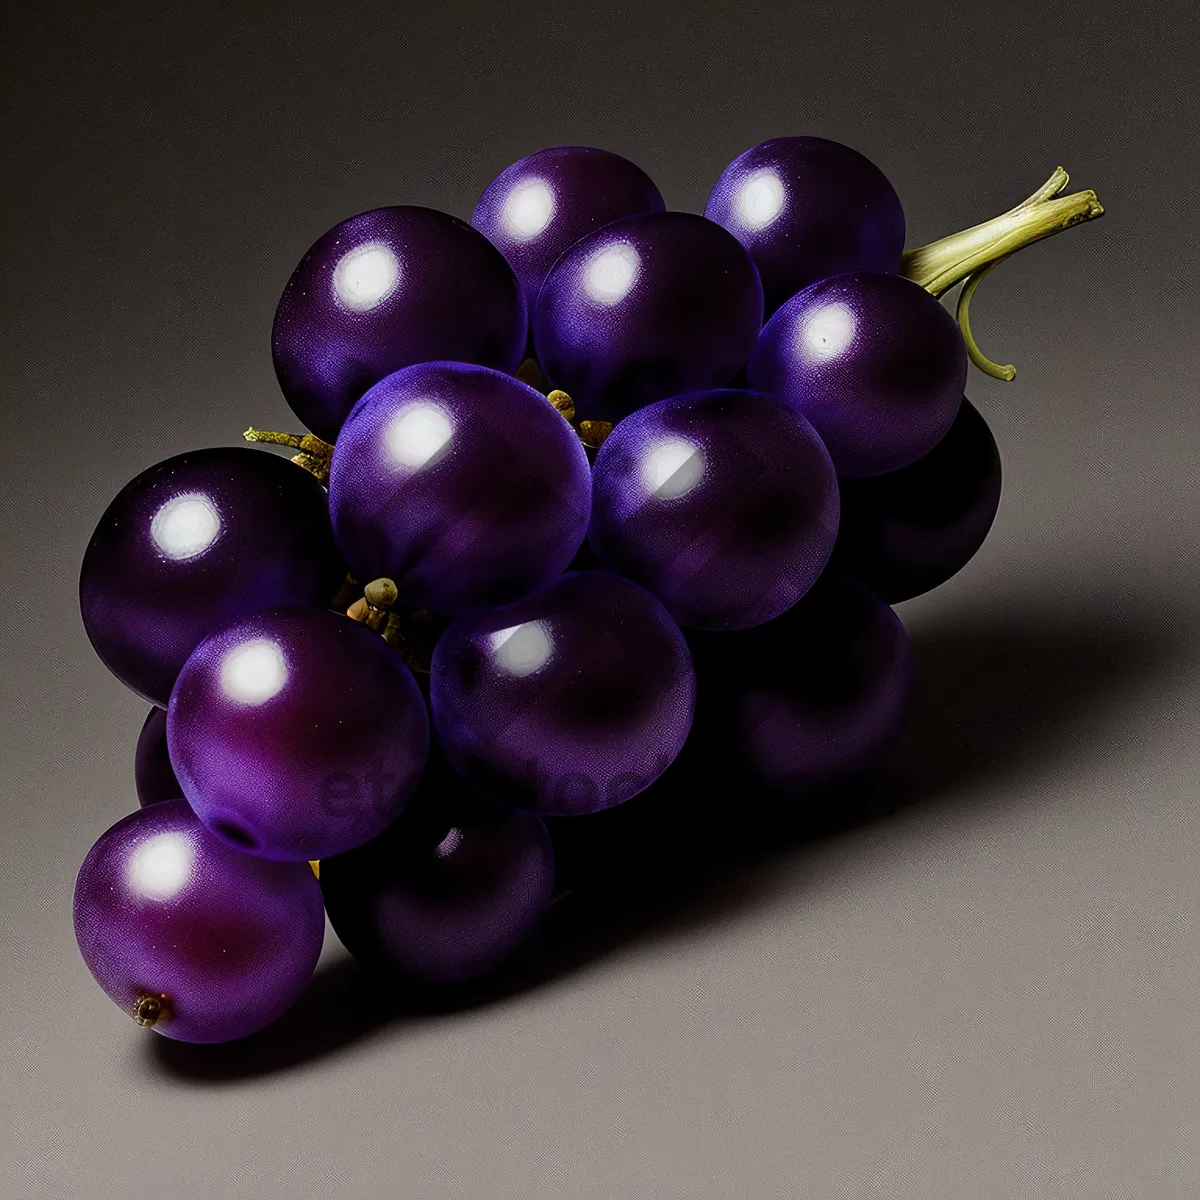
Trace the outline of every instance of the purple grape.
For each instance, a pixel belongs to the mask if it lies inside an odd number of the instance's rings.
[[[583,540],[590,510],[590,479],[586,454],[574,432],[542,394],[511,377],[479,366],[429,362],[387,376],[364,396],[347,421],[334,451],[330,481],[330,502],[337,539],[359,579],[393,578],[403,603],[441,613],[459,614],[513,602],[548,583],[564,570]]]
[[[997,513],[1001,492],[1001,461],[994,438],[979,411],[964,399],[951,430],[929,453],[902,470],[866,479],[841,480],[842,520],[833,560],[837,568],[862,580],[893,605],[939,586],[959,571],[981,547]]]
[[[140,806],[144,807],[165,801],[182,798],[183,793],[170,762],[166,737],[166,710],[153,706],[147,715],[136,744],[134,769],[135,787]]]
[[[686,641],[666,611],[648,592],[607,571],[569,573],[538,594],[515,605],[480,616],[459,618],[446,629],[435,648],[430,679],[433,720],[449,760],[468,780],[497,800],[543,813],[570,815],[592,812],[621,803],[644,789],[665,770],[681,749],[691,722],[695,683]]]
[[[199,645],[181,672],[170,701],[167,726],[170,755],[185,796],[206,827],[235,847],[272,860],[311,860],[345,852],[368,841],[395,819],[413,794],[428,753],[429,729],[424,703],[410,671],[379,634],[345,616],[327,609],[292,607],[263,611],[223,625]]]
[[[93,846],[80,869],[74,892],[74,927],[81,955],[98,984],[120,1008],[168,1038],[188,1042],[222,1042],[244,1037],[270,1024],[292,1005],[310,979],[322,947],[324,920],[319,886],[307,864],[274,863],[233,850],[207,832],[184,800],[172,800],[135,811],[110,828]]]
[[[557,258],[574,243],[601,226],[619,218],[647,212],[662,212],[666,206],[656,186],[639,167],[619,155],[596,148],[568,146],[542,150],[507,167],[485,190],[474,211],[471,224],[500,249],[518,276],[531,314],[543,282]]]
[[[862,271],[897,273],[905,240],[905,218],[899,199],[885,175],[863,155],[843,144],[821,138],[792,136],[771,139],[748,150],[727,166],[714,188],[705,209],[705,216],[726,228],[746,247],[760,272],[768,315],[809,284],[839,274]]]
[[[518,365],[527,340],[527,307],[517,279],[501,253],[479,232],[455,217],[428,208],[401,206],[372,210],[347,219],[328,231],[310,248],[288,281],[276,313],[272,340],[275,369],[285,397],[300,420],[317,435],[332,443],[357,400],[382,377],[414,363],[435,360],[458,360],[510,371]]]
[[[539,364],[555,386],[568,391],[583,418],[615,421],[644,405],[675,394],[724,386],[747,361],[762,323],[762,290],[752,260],[734,237],[719,226],[695,214],[663,211],[619,219],[575,243],[555,264],[540,291],[532,323]]]
[[[795,798],[866,771],[882,757],[903,730],[914,669],[914,654],[903,625],[885,602],[859,581],[832,573],[825,575],[801,601],[781,617],[753,629],[692,639],[699,685],[696,730],[709,744],[710,753],[735,745],[740,769],[771,791]]]
[[[308,471],[270,452],[241,447],[220,447],[181,454],[147,469],[123,488],[104,513],[85,552],[80,577],[80,603],[85,630],[99,657],[119,679],[152,703],[164,708],[180,668],[199,641],[212,629],[226,620],[275,604],[329,603],[344,580],[345,567],[332,535],[326,492]]]
[[[370,843],[347,854],[322,860],[320,883],[330,921],[343,944],[366,968],[422,984],[450,984],[485,974],[510,956],[538,925],[549,904],[555,872],[554,854],[543,822],[533,814],[497,805],[478,796],[454,771],[447,767],[427,773],[413,803],[391,827]]]
[[[840,476],[873,476],[906,466],[930,451],[947,432],[960,406],[969,360],[955,319],[935,298],[917,284],[898,275],[861,273],[844,275],[812,285],[788,301],[764,327],[746,372],[749,387],[775,395],[804,413],[822,437]]]
[[[838,485],[830,458],[814,429],[799,412],[768,395],[746,391],[720,390],[677,397],[651,404],[621,421],[600,449],[593,471],[594,489],[589,541],[602,567],[625,576],[652,592],[682,626],[706,629],[736,629],[767,622],[797,602],[819,577],[833,548],[838,526]]]

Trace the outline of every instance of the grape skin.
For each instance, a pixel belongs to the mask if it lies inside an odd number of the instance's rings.
[[[346,852],[378,835],[401,812],[415,790],[428,753],[429,729],[424,702],[410,671],[379,634],[345,616],[317,608],[289,607],[266,610],[221,626],[198,646],[181,673],[168,708],[167,728],[170,756],[185,796],[201,820],[217,836],[243,851],[275,860],[304,861]]]
[[[684,637],[660,603],[636,585],[602,570],[567,574],[535,596],[504,609],[452,622],[435,647],[431,672],[431,699],[435,727],[451,763],[474,785],[497,800],[537,812],[562,815],[592,812],[626,801],[650,785],[680,752],[690,726],[696,687]]]
[[[791,136],[771,139],[747,150],[724,169],[705,207],[705,216],[731,231],[750,252],[762,279],[767,317],[792,296],[812,283],[841,274],[860,271],[897,273],[905,241],[905,218],[899,199],[885,175],[860,153],[842,144],[824,138]]]
[[[642,409],[623,420],[601,448],[593,470],[594,492],[589,541],[601,565],[642,585],[658,597],[681,625],[688,628],[739,629],[767,622],[797,602],[822,573],[836,539],[839,507],[837,480],[828,453],[814,429],[800,413],[771,396],[747,391],[721,390],[673,397]]]
[[[924,288],[900,276],[877,273],[853,273],[818,282],[792,298],[766,323],[747,368],[748,387],[776,395],[802,412],[821,435],[839,475],[853,477],[876,475],[903,468],[930,451],[950,428],[961,403],[968,366],[966,349],[955,319]]]
[[[321,862],[320,884],[330,921],[341,942],[368,969],[402,982],[435,985],[459,983],[494,970],[526,941],[547,911],[555,875],[554,853],[543,822],[536,815],[492,803],[477,794],[439,757],[431,760],[414,801],[391,827],[364,847]]]
[[[685,392],[726,386],[748,359],[763,321],[762,289],[752,260],[735,238],[715,223],[690,213],[662,211],[616,220],[577,242],[558,259],[540,291],[533,318],[534,341],[540,365],[553,385],[570,393],[583,419],[616,421],[648,403]]]
[[[799,603],[776,620],[746,631],[691,639],[699,680],[696,726],[710,754],[733,759],[742,774],[772,794],[796,800],[865,773],[878,762],[901,734],[908,711],[915,662],[911,643],[898,617],[878,595],[856,579],[829,571]]]
[[[1001,494],[1001,460],[995,440],[979,411],[964,398],[951,430],[928,454],[898,471],[866,479],[842,479],[842,520],[833,560],[839,569],[864,581],[892,605],[920,595],[946,582],[967,564],[983,544],[998,511]]]
[[[170,762],[166,737],[166,710],[152,706],[144,722],[136,743],[134,773],[136,791],[140,806],[144,807],[167,800],[182,798],[183,793]]]
[[[497,371],[461,363],[424,363],[390,375],[370,390],[355,407],[335,447],[330,478],[330,505],[336,535],[354,573],[361,579],[393,578],[403,604],[449,614],[484,610],[515,601],[552,581],[566,566],[584,539],[592,493],[586,455],[576,435],[553,407],[535,389]]]
[[[557,258],[585,235],[614,220],[639,213],[664,211],[665,205],[657,187],[639,167],[619,155],[597,148],[568,146],[542,150],[509,166],[487,186],[475,208],[471,223],[502,252],[519,279],[531,315],[541,286]]]
[[[254,1033],[282,1015],[307,984],[319,956],[325,931],[319,884],[306,864],[273,862],[237,851],[209,834],[184,800],[171,800],[134,811],[114,825],[92,846],[78,874],[73,899],[74,926],[79,949],[93,977],[119,1008],[131,1014],[141,996],[164,997],[166,1012],[153,1031],[175,1040],[207,1043],[229,1041]]]
[[[333,443],[346,417],[363,393],[388,374],[415,363],[436,360],[465,361],[511,373],[519,363],[526,343],[528,314],[525,299],[515,275],[501,253],[476,229],[449,214],[417,206],[392,206],[361,213],[337,224],[314,243],[290,277],[277,308],[272,335],[273,362],[283,394],[299,419],[316,435]]]
[[[333,537],[325,491],[310,473],[271,452],[243,447],[223,447],[190,452],[167,459],[141,473],[121,490],[102,516],[85,552],[78,585],[84,628],[99,657],[119,679],[150,702],[165,708],[179,670],[200,640],[221,622],[275,604],[326,603],[337,593],[346,569]]]

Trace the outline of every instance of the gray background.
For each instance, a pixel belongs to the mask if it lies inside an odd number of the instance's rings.
[[[1196,11],[1193,3],[681,4],[654,0],[631,7],[520,4],[242,5],[10,5],[6,16],[2,505],[7,586],[0,775],[3,910],[0,1194],[22,1197],[922,1197],[1192,1197],[1200,1170],[1197,476]],[[337,219],[381,203],[420,202],[464,215],[499,168],[546,144],[592,143],[630,155],[655,177],[671,206],[699,210],[723,164],[755,142],[783,132],[816,133],[854,144],[885,169],[906,204],[911,246],[1010,207],[1062,163],[1107,205],[1106,218],[1026,251],[991,277],[973,307],[981,346],[1019,371],[1011,386],[973,374],[968,391],[994,428],[1006,466],[1002,509],[987,547],[951,585],[900,608],[924,668],[913,726],[881,784],[883,800],[843,834],[770,846],[742,862],[696,864],[705,882],[557,925],[541,965],[479,1003],[385,1019],[332,939],[311,997],[251,1050],[182,1052],[125,1021],[90,980],[73,944],[69,899],[75,871],[95,836],[132,806],[132,746],[145,709],[92,656],[76,615],[76,571],[87,537],[107,500],[141,468],[188,447],[235,442],[245,425],[292,426],[271,371],[268,330],[279,291],[306,246]]]

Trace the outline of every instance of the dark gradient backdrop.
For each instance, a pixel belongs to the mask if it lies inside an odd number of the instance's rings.
[[[1196,95],[1194,3],[1063,3],[491,4],[438,3],[5,6],[2,537],[7,578],[0,775],[3,1002],[0,1015],[0,1194],[22,1198],[169,1197],[766,1198],[1191,1197],[1200,1171],[1200,837],[1198,704]],[[723,164],[755,142],[783,132],[819,133],[855,145],[885,169],[905,202],[912,245],[1008,208],[1063,164],[1108,206],[1105,219],[1023,252],[988,279],[972,314],[983,350],[1019,367],[1011,386],[973,374],[968,389],[996,432],[1007,470],[1001,512],[987,548],[950,587],[902,607],[924,671],[914,725],[867,820],[847,831],[701,872],[684,860],[665,895],[555,925],[542,964],[468,1006],[384,1020],[332,941],[315,992],[289,1023],[248,1049],[186,1053],[124,1021],[89,978],[72,941],[69,893],[92,839],[134,804],[130,762],[144,709],[91,655],[76,612],[76,569],[94,522],[113,493],[142,467],[189,447],[236,442],[242,428],[291,424],[271,371],[268,336],[277,295],[305,247],[337,219],[376,205],[413,201],[465,215],[496,171],[534,148],[573,141],[616,149],[648,169],[673,207],[699,210]]]

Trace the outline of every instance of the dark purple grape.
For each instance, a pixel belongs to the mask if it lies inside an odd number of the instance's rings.
[[[792,136],[771,139],[750,149],[726,166],[705,207],[705,216],[732,232],[749,251],[761,275],[768,315],[798,291],[820,280],[850,271],[898,272],[905,239],[905,219],[901,203],[885,175],[863,155],[840,143],[821,138]]]
[[[917,284],[896,274],[863,273],[843,275],[812,285],[788,301],[764,327],[748,366],[748,386],[775,395],[803,413],[821,435],[840,476],[873,476],[906,466],[932,449],[950,428],[961,402],[968,364],[965,346],[954,318],[935,298]]]
[[[833,560],[837,568],[864,581],[892,605],[938,587],[960,570],[982,546],[998,509],[1001,492],[1001,460],[994,438],[979,411],[964,399],[951,430],[928,454],[896,472],[865,479],[841,480],[842,520]]]
[[[641,409],[620,422],[600,449],[593,471],[593,507],[588,539],[601,565],[636,582],[654,594],[682,626],[707,629],[738,629],[771,620],[799,600],[824,570],[838,529],[838,486],[830,457],[810,423],[796,410],[768,395],[746,391],[721,390],[674,397]]]
[[[81,955],[98,984],[121,1009],[166,1037],[185,1042],[222,1042],[244,1037],[271,1023],[290,1007],[308,982],[320,954],[325,924],[319,887],[307,863],[274,863],[231,849],[206,830],[184,800],[172,800],[133,812],[109,829],[93,846],[80,869],[74,892],[74,927]]]
[[[569,146],[544,149],[509,166],[487,186],[475,209],[471,224],[500,249],[518,276],[531,314],[541,286],[556,259],[570,246],[599,227],[622,217],[666,209],[657,187],[639,167],[619,155],[597,148]]]
[[[555,874],[555,858],[544,824],[536,815],[492,803],[478,795],[449,767],[428,771],[412,804],[388,830],[362,848],[321,862],[320,883],[332,927],[351,954],[370,970],[423,984],[451,984],[485,974],[510,956],[538,925],[548,906]]]
[[[404,604],[445,614],[476,611],[512,602],[552,581],[566,567],[584,539],[590,508],[590,478],[586,455],[575,433],[544,396],[513,378],[488,369],[455,363],[424,363],[393,374],[368,391],[347,421],[334,451],[330,481],[330,502],[337,538],[359,579],[392,578]]]
[[[428,753],[429,729],[424,703],[410,671],[379,634],[345,616],[327,609],[293,607],[268,610],[223,625],[200,644],[181,672],[167,709],[170,755],[185,796],[207,828],[234,846],[271,860],[311,860],[345,852],[373,838],[400,814],[416,787]]]
[[[698,680],[697,733],[708,741],[709,753],[735,752],[739,769],[772,792],[795,798],[867,771],[888,750],[903,729],[914,670],[914,653],[903,625],[885,602],[859,581],[832,573],[825,575],[799,603],[776,620],[745,631],[692,638]]]
[[[544,813],[571,815],[596,811],[623,802],[644,789],[666,769],[682,747],[691,722],[695,682],[686,643],[665,609],[648,592],[604,570],[566,574],[537,595],[504,609],[452,622],[435,647],[431,675],[431,700],[435,726],[450,761],[470,781],[497,800]]]
[[[284,396],[301,421],[318,436],[332,442],[356,401],[381,378],[410,364],[434,360],[457,360],[510,371],[518,365],[527,341],[527,307],[517,279],[501,253],[479,232],[456,217],[427,208],[400,206],[372,210],[347,219],[328,231],[310,248],[288,282],[276,312],[272,340],[275,368]]]
[[[694,214],[665,211],[618,219],[576,243],[555,263],[540,292],[532,321],[539,364],[552,383],[572,395],[581,418],[615,421],[646,404],[680,393],[724,386],[747,361],[762,323],[762,290],[752,260],[734,237],[716,224]]]
[[[165,707],[179,669],[204,635],[224,621],[274,604],[328,604],[344,580],[345,567],[332,535],[326,492],[308,471],[270,452],[241,447],[220,447],[181,454],[149,468],[124,487],[105,511],[85,552],[80,579],[80,603],[85,630],[99,657],[119,679],[152,703]]]
[[[170,762],[166,737],[166,710],[153,706],[145,719],[136,744],[134,769],[135,787],[140,806],[144,807],[164,801],[182,798],[183,793]]]

